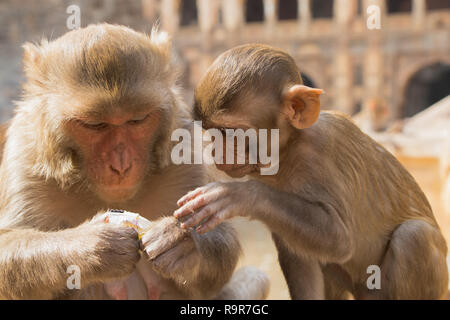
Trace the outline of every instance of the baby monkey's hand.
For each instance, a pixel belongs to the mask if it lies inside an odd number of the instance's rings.
[[[175,218],[182,219],[181,228],[195,228],[196,232],[200,234],[210,231],[224,221],[237,216],[247,216],[256,211],[255,206],[258,201],[259,194],[257,189],[259,189],[258,183],[254,181],[248,181],[244,182],[229,182],[225,183],[219,182],[215,182],[198,188],[190,192],[177,201],[179,208],[174,213]]]

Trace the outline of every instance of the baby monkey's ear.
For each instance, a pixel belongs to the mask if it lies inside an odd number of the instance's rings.
[[[320,111],[320,101],[319,96],[323,93],[322,89],[311,88],[303,85],[294,85],[286,91],[283,97],[283,104],[284,112],[293,126],[298,129],[303,129],[312,126],[318,119]]]

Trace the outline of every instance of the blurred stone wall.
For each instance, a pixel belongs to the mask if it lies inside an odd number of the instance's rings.
[[[404,104],[421,100],[416,95],[408,98],[408,93],[415,92],[418,85],[423,87],[422,101],[428,101],[426,95],[441,97],[450,94],[443,86],[434,84],[449,81],[450,47],[450,2],[446,0],[131,0],[125,1],[115,0],[0,0],[0,122],[11,117],[12,101],[20,97],[20,84],[23,80],[21,68],[22,43],[26,41],[38,42],[43,37],[53,39],[66,32],[67,7],[73,3],[81,7],[81,25],[85,26],[91,23],[106,22],[126,25],[141,31],[149,32],[154,22],[159,21],[161,27],[173,36],[175,48],[184,71],[180,83],[185,89],[185,96],[188,103],[192,101],[192,90],[205,70],[220,53],[233,46],[251,42],[267,43],[287,50],[296,60],[307,83],[327,90],[322,99],[324,109],[338,109],[350,114],[360,113],[367,121],[369,128],[383,128],[388,123],[408,115]],[[381,30],[368,30],[366,8],[374,3],[381,8]],[[428,81],[417,76],[423,70],[431,66],[440,66],[436,76]],[[422,102],[408,110],[419,110],[429,106]]]
[[[27,42],[39,43],[42,38],[54,39],[67,32],[66,21],[69,16],[66,12],[68,6],[75,4],[81,7],[81,26],[85,26],[91,23],[104,22],[126,25],[136,29],[148,32],[151,28],[153,22],[143,18],[141,0],[118,1],[114,0],[81,0],[77,1],[61,0],[0,0],[0,7],[0,121],[2,122],[12,117],[13,101],[20,98],[21,84],[24,79],[21,62],[22,52],[22,43]]]

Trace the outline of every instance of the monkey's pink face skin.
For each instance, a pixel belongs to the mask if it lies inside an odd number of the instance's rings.
[[[105,202],[119,203],[131,199],[136,193],[148,169],[150,141],[158,126],[162,114],[157,111],[140,114],[120,114],[102,119],[89,119],[85,118],[75,119],[67,123],[67,130],[78,148],[82,160],[82,164],[85,174],[93,187],[98,197]]]

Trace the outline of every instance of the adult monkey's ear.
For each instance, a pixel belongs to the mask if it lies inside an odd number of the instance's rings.
[[[294,85],[285,92],[283,98],[283,104],[284,112],[293,126],[298,129],[304,129],[313,125],[318,119],[320,112],[320,101],[319,96],[323,93],[322,89],[311,88],[303,85]]]
[[[24,52],[23,56],[23,60],[24,72],[28,80],[31,81],[42,82],[43,73],[42,62],[42,47],[47,44],[47,40],[43,40],[41,47],[28,42],[23,45]]]

